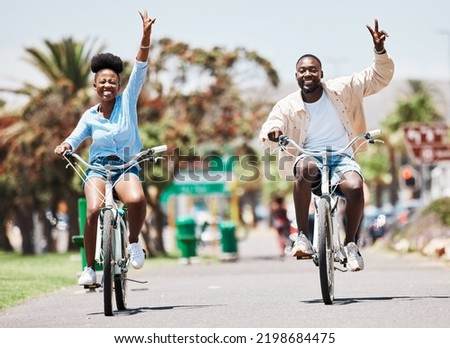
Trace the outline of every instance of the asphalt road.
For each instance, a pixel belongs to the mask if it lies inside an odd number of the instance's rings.
[[[191,264],[154,265],[149,259],[141,271],[130,270],[129,278],[149,282],[145,284],[129,283],[128,310],[114,313],[114,317],[105,317],[103,313],[103,295],[101,291],[88,292],[75,285],[66,289],[28,301],[18,306],[0,312],[0,328],[301,328],[450,328],[450,269],[448,265],[422,257],[384,252],[375,247],[362,249],[366,267],[365,271],[354,273],[335,273],[335,301],[333,305],[324,305],[321,298],[318,270],[310,260],[279,259],[277,250],[275,236],[271,231],[261,229],[251,233],[248,239],[239,243],[239,259],[235,262],[214,262],[202,260]],[[210,248],[208,252],[221,252]]]

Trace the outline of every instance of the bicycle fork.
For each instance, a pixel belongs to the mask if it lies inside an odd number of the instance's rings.
[[[127,271],[128,266],[126,261],[127,259],[125,254],[126,252],[126,247],[124,231],[126,231],[126,227],[122,217],[126,213],[124,209],[103,208],[100,213],[99,220],[97,227],[96,245],[95,254],[95,259],[97,263],[101,263],[103,259],[102,251],[103,233],[103,214],[106,209],[110,210],[113,214],[114,224],[112,240],[113,240],[114,248],[113,253],[114,251],[113,259],[115,270],[115,274],[119,274],[123,271]]]

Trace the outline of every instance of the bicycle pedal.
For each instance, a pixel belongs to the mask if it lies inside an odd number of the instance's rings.
[[[302,260],[313,259],[313,256],[311,255],[304,255],[300,256],[296,256],[297,261],[298,260]]]
[[[83,287],[85,288],[83,289],[94,290],[98,288],[101,287],[101,284],[97,283],[89,285],[84,285]]]
[[[342,269],[338,267],[335,266],[334,268],[336,268],[334,269],[340,271],[344,273],[348,271],[348,269]]]

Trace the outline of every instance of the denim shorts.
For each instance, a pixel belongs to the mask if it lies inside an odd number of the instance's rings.
[[[116,170],[113,172],[111,177],[113,185],[120,179],[123,178],[126,180],[129,175],[136,175],[139,179],[140,166],[136,164],[124,170]],[[103,157],[97,157],[90,165],[104,165],[108,164],[115,165],[120,165],[125,164],[123,160],[119,158]],[[101,178],[106,181],[106,172],[101,170],[97,170],[87,169],[85,177],[84,184],[89,178],[96,177]]]
[[[362,180],[364,180],[359,164],[348,154],[341,154],[339,155],[335,155],[328,157],[328,164],[330,171],[330,182],[333,189],[340,183],[342,179],[344,174],[348,172],[355,172],[359,174]],[[303,154],[297,157],[294,162],[293,171],[294,177],[296,177],[296,167],[299,161],[304,159],[308,160],[313,160],[316,164],[321,174],[323,170],[323,166],[320,156],[314,156],[314,157]],[[321,195],[321,185],[320,180],[316,183],[313,183],[312,192],[317,195]]]

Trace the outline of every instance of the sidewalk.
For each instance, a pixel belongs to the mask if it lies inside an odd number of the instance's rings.
[[[253,258],[278,258],[279,256],[276,232],[265,223],[261,221],[255,228],[251,228],[246,232],[243,227],[238,227],[236,231],[237,243],[237,253],[238,259]],[[216,257],[222,259],[226,258],[222,251],[222,246],[219,241],[209,245],[201,246],[202,245],[197,246],[197,254],[202,257]]]

